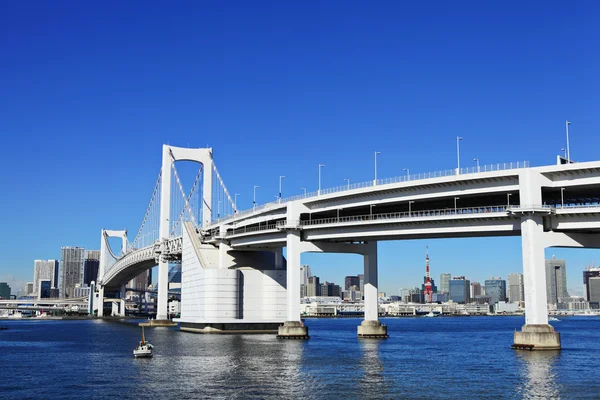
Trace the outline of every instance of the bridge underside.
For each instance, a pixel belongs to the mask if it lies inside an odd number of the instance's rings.
[[[153,258],[152,260],[143,261],[132,265],[127,268],[121,270],[108,281],[102,284],[107,291],[118,290],[124,285],[128,282],[147,270],[152,268],[156,266],[156,262]]]

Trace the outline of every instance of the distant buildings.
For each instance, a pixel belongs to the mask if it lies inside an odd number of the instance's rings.
[[[599,308],[600,302],[600,268],[592,268],[583,272],[584,294],[584,299],[589,302],[592,308]]]
[[[495,304],[501,301],[504,302],[506,301],[506,281],[497,276],[497,278],[491,277],[490,279],[485,281],[485,296],[490,298],[490,304]]]
[[[57,260],[34,260],[34,271],[33,290],[30,294],[34,295],[39,296],[39,289],[41,280],[50,280],[50,287],[56,287],[58,283],[59,263]]]
[[[462,304],[469,303],[470,299],[470,281],[463,276],[458,276],[449,281],[449,287],[450,299],[455,302]]]
[[[450,288],[449,283],[451,279],[451,274],[449,273],[444,273],[440,274],[440,281],[439,292],[444,293],[448,293],[450,292]]]
[[[321,296],[321,290],[319,277],[313,276],[312,276],[308,278],[307,291],[307,297],[310,297]]]
[[[10,299],[11,293],[11,289],[9,285],[5,282],[0,282],[0,299]]]
[[[24,294],[25,296],[29,296],[33,294],[34,289],[33,282],[27,282],[25,285],[24,290]]]
[[[510,303],[519,303],[524,302],[524,285],[523,274],[519,273],[508,274],[508,298]]]
[[[89,250],[85,252],[83,279],[82,283],[89,286],[92,281],[98,281],[98,275],[100,254],[100,250]]]
[[[480,283],[473,281],[475,282],[471,282],[470,289],[470,295],[471,299],[473,299],[477,296],[481,296],[482,294],[482,288],[480,284]]]
[[[81,247],[62,247],[61,250],[60,286],[59,286],[61,298],[71,298],[75,296],[73,292],[76,285],[81,283],[83,278],[83,274],[85,250]]]
[[[567,291],[566,268],[566,264],[565,260],[559,260],[554,258],[545,261],[546,273],[546,281],[547,301],[552,304],[565,303],[569,301],[569,295]]]
[[[353,286],[357,286],[359,289],[360,287],[360,281],[358,276],[346,276],[345,279],[344,290],[348,290]]]

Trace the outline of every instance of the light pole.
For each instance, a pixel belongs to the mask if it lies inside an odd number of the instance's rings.
[[[459,197],[454,197],[454,203],[455,215],[457,212],[457,200],[461,198]]]
[[[411,204],[415,202],[416,201],[409,201],[408,203],[409,213],[409,217],[413,216],[412,215],[411,208]]]
[[[459,175],[461,173],[460,168],[460,142],[463,138],[459,136],[456,137],[457,149],[457,175]]]
[[[220,219],[220,213],[221,205],[223,201],[222,200],[218,200],[218,219]]]
[[[565,126],[566,126],[566,130],[567,154],[567,164],[570,164],[570,152],[569,133],[569,125],[572,123],[567,120]]]
[[[234,212],[237,213],[237,196],[241,195],[239,193],[235,193],[234,196],[234,208],[235,208]]]
[[[511,193],[507,193],[507,207],[510,206],[510,196],[512,195]]]
[[[347,190],[350,190],[350,178],[345,178],[344,181],[347,182]]]
[[[282,192],[282,179],[286,177],[284,176],[279,176],[279,202],[281,202]]]
[[[254,189],[253,204],[253,210],[255,210],[256,206],[256,189],[260,187],[258,185],[254,185]]]
[[[479,160],[478,158],[474,158],[473,160],[476,164],[477,172],[480,172],[480,165]]]
[[[373,217],[373,207],[377,205],[370,205],[370,218],[372,221]]]
[[[322,194],[321,193],[321,168],[325,166],[324,164],[318,164],[318,195]]]
[[[407,182],[409,179],[410,181],[410,172],[408,168],[404,168],[404,170],[406,173]]]
[[[566,161],[567,157],[567,152],[565,148],[561,148],[561,150],[563,153],[563,157]]]
[[[564,192],[565,188],[563,186],[561,189],[561,208],[564,208]]]
[[[377,155],[381,154],[380,152],[376,151],[374,153],[374,185],[377,185]]]
[[[300,188],[302,191],[303,189],[304,197],[306,197],[306,188]]]

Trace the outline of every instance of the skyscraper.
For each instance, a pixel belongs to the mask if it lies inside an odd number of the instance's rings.
[[[584,294],[584,299],[589,302],[596,303],[600,302],[600,268],[591,268],[583,272]]]
[[[495,304],[501,301],[506,301],[506,281],[498,277],[491,277],[490,279],[485,281],[485,293],[487,297],[490,297],[491,304]]]
[[[440,284],[439,291],[442,293],[449,293],[450,291],[449,283],[451,278],[451,274],[449,273],[443,273],[441,274],[440,275]]]
[[[73,297],[73,291],[76,284],[81,284],[83,279],[83,271],[85,251],[82,247],[62,247],[61,250],[60,286],[60,296],[63,298],[68,298]]]
[[[53,287],[58,284],[58,270],[59,262],[56,260],[34,260],[34,271],[33,290],[32,294],[37,295],[39,294],[39,284],[41,280],[50,280],[50,285]]]
[[[565,260],[559,260],[554,257],[551,259],[545,261],[546,273],[546,283],[547,299],[548,303],[555,304],[568,301],[569,295],[567,291],[566,270],[566,264]]]
[[[312,276],[310,268],[308,265],[302,265],[300,269],[300,283],[306,285],[308,285],[308,278]]]
[[[508,274],[508,298],[511,303],[518,303],[524,301],[524,285],[523,274],[519,273]]]
[[[309,297],[320,296],[321,294],[321,288],[319,280],[319,277],[313,276],[312,276],[308,278],[307,291],[307,296]]]
[[[470,289],[470,298],[473,299],[477,296],[481,296],[482,294],[482,289],[480,283],[473,281],[475,282],[471,282]]]
[[[449,281],[449,291],[451,300],[457,303],[469,303],[470,299],[470,281],[466,279],[463,275],[459,277],[455,277]]]
[[[99,260],[100,256],[100,250],[89,250],[85,252],[84,268],[83,277],[83,284],[90,285],[92,281],[97,281],[98,279]]]
[[[10,299],[11,293],[11,289],[9,285],[5,282],[0,282],[0,298],[3,299]]]

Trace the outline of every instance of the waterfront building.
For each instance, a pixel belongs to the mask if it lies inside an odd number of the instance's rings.
[[[439,291],[442,293],[449,293],[450,291],[449,283],[451,279],[451,274],[449,273],[443,273],[441,274],[440,275],[440,284]]]
[[[100,254],[100,250],[89,250],[85,252],[84,268],[83,279],[82,283],[89,286],[92,281],[98,281],[98,274]]]
[[[470,281],[463,276],[455,277],[449,282],[450,299],[454,302],[463,304],[465,303],[469,303],[470,299]]]
[[[446,293],[441,293],[437,292],[439,293],[434,293],[432,296],[432,302],[435,303],[444,303],[448,301],[449,299],[449,295]]]
[[[346,290],[346,291],[350,289],[350,287],[355,286],[360,287],[360,281],[358,276],[346,276],[345,279],[344,290]]]
[[[470,299],[471,302],[477,304],[492,304],[492,300],[489,296],[483,295],[478,295]]]
[[[308,278],[307,291],[307,296],[311,297],[316,296],[320,296],[321,294],[321,288],[319,280],[319,277],[315,276],[312,276]]]
[[[80,247],[61,247],[60,287],[59,285],[61,298],[69,298],[73,297],[73,292],[76,285],[81,283],[83,279],[83,271],[85,252],[84,248]]]
[[[595,292],[590,285],[590,279],[595,279],[592,281],[594,289],[597,285],[597,281],[596,278],[600,278],[600,267],[598,268],[590,268],[584,271],[583,272],[584,296],[584,300],[596,303],[600,302],[600,293]]]
[[[33,290],[32,295],[37,296],[39,295],[39,286],[41,280],[50,280],[51,287],[56,287],[58,280],[59,264],[58,260],[34,260],[34,271]]]
[[[508,274],[508,299],[510,303],[519,303],[524,301],[524,283],[523,274],[519,273]]]
[[[349,290],[343,292],[343,297],[344,301],[349,301],[353,302],[362,300],[362,294],[360,291],[358,286],[354,285],[347,289]]]
[[[490,277],[490,279],[485,281],[485,295],[491,299],[491,304],[495,304],[501,301],[506,301],[506,281],[499,277],[493,278],[495,277]]]
[[[480,284],[480,283],[473,281],[475,282],[471,282],[470,289],[470,296],[471,298],[475,298],[477,296],[481,296],[482,294],[482,288]]]
[[[545,261],[546,273],[546,285],[547,299],[549,303],[554,304],[568,302],[570,297],[567,291],[566,268],[566,261],[557,259],[553,256],[553,258]]]
[[[73,290],[73,297],[75,298],[79,298],[83,297],[88,299],[91,291],[91,287],[87,286],[89,285],[83,284],[84,285],[77,284]]]
[[[0,282],[0,299],[10,299],[11,295],[11,289],[7,282]]]

